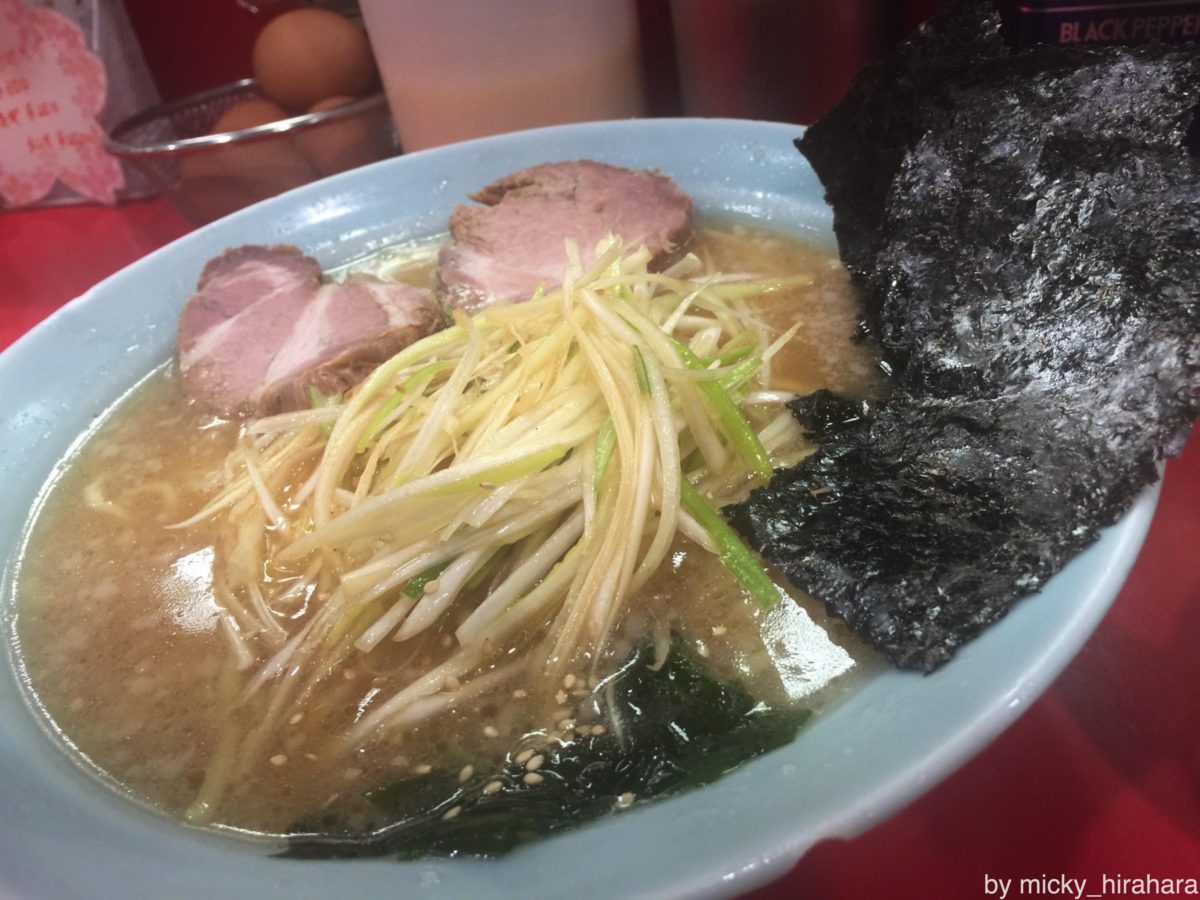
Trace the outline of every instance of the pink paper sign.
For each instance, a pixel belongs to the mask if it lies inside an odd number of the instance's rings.
[[[103,131],[95,120],[105,101],[107,80],[102,62],[88,50],[80,28],[52,10],[26,8],[20,0],[0,0],[0,197],[14,206],[28,205],[47,195],[58,179],[80,195],[111,204],[124,181],[119,163],[103,149]]]

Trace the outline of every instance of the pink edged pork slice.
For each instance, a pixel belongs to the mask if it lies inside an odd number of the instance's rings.
[[[541,285],[548,289],[559,287],[567,261],[563,240],[570,237],[578,244],[585,265],[593,260],[595,245],[610,233],[622,238],[630,250],[644,244],[653,256],[652,267],[662,267],[677,255],[690,239],[691,199],[670,179],[654,171],[626,169],[589,160],[538,165],[502,178],[471,196],[483,206],[459,205],[450,218],[451,240],[439,252],[438,280],[447,303],[472,313],[498,300],[520,300],[530,298]]]
[[[408,285],[387,283],[369,278],[356,278],[341,284],[323,284],[318,263],[292,246],[246,246],[230,250],[206,264],[195,292],[182,311],[177,343],[180,367],[188,393],[212,412],[224,416],[263,415],[310,406],[309,386],[328,394],[341,392],[361,381],[378,363],[445,324],[442,310],[429,292]]]

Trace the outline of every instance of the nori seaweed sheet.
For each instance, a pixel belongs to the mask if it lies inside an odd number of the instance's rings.
[[[391,855],[404,860],[437,856],[501,856],[528,842],[572,830],[612,812],[620,795],[633,792],[639,804],[711,783],[746,762],[791,742],[810,715],[808,709],[765,708],[739,684],[717,679],[676,640],[661,669],[652,669],[653,648],[642,648],[594,695],[597,717],[611,726],[601,734],[576,735],[573,739],[532,745],[543,757],[538,785],[525,784],[526,769],[515,748],[499,771],[479,771],[463,782],[455,770],[408,777],[368,793],[368,798],[389,825],[368,833],[349,830],[334,821],[302,822],[293,827],[284,856],[308,859]],[[500,786],[493,794],[482,791],[490,781]],[[443,816],[455,806],[460,809],[450,820]],[[621,722],[621,733],[610,723]]]
[[[1200,49],[1194,46],[1069,50],[1046,48],[1013,55],[1002,43],[990,2],[954,3],[922,28],[895,55],[863,71],[842,103],[797,141],[826,187],[842,258],[862,297],[865,329],[879,342],[896,391],[880,404],[856,403],[824,393],[796,400],[793,411],[821,448],[732,511],[732,521],[755,547],[899,666],[931,671],[1044,582],[1126,510],[1140,490],[1157,477],[1156,461],[1180,450],[1197,415],[1200,379],[1200,163],[1182,144],[1200,94]]]

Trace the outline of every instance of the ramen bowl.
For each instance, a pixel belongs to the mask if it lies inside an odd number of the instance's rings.
[[[883,670],[807,726],[791,744],[748,763],[710,786],[630,809],[495,860],[466,859],[301,861],[274,857],[277,847],[183,826],[131,801],[77,766],[23,687],[20,660],[13,653],[0,679],[0,831],[0,895],[11,897],[324,898],[385,895],[456,897],[558,896],[567,891],[591,897],[715,897],[735,895],[782,873],[822,838],[856,836],[932,786],[992,740],[1044,690],[1085,641],[1116,595],[1147,531],[1158,493],[1147,489],[1124,518],[1034,595],[932,675]],[[36,328],[0,356],[0,478],[6,486],[6,515],[0,520],[3,620],[11,637],[17,614],[14,580],[24,528],[54,467],[98,414],[172,356],[178,314],[205,262],[231,245],[292,242],[329,269],[401,241],[442,233],[450,210],[468,193],[504,174],[544,161],[589,158],[624,166],[658,168],[691,194],[701,215],[740,219],[832,244],[830,213],[817,178],[791,145],[800,130],[792,125],[720,120],[663,120],[570,125],[484,139],[391,159],[296,189],[200,229],[107,279]]]

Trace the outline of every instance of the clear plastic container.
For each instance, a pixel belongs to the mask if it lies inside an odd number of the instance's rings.
[[[645,112],[634,0],[401,0],[361,0],[361,7],[402,146],[410,151],[480,136],[552,124],[639,116]]]

